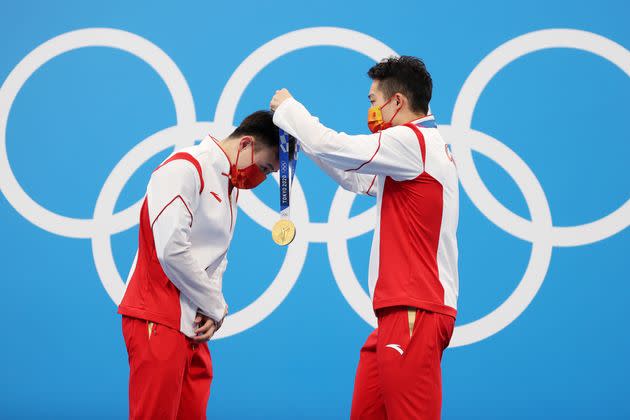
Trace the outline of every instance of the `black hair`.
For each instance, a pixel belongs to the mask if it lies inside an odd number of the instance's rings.
[[[428,113],[429,105],[432,94],[432,79],[424,63],[421,59],[410,56],[402,56],[398,57],[391,57],[384,59],[369,69],[368,76],[373,80],[378,80],[380,89],[388,99],[396,93],[402,93],[409,99],[411,111],[418,112]]]
[[[254,137],[257,144],[278,150],[279,146],[279,129],[273,124],[273,112],[265,110],[259,110],[247,116],[229,137],[235,138],[249,135]],[[295,139],[290,136],[289,145],[289,155],[292,160],[295,149]]]

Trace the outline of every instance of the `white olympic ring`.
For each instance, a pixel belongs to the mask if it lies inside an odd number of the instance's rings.
[[[233,130],[234,115],[243,92],[256,75],[277,58],[294,51],[313,46],[334,46],[356,51],[376,61],[396,53],[385,44],[365,34],[341,28],[319,27],[294,31],[273,39],[249,55],[230,77],[219,99],[214,122],[197,122],[192,95],[185,79],[173,61],[159,48],[145,39],[125,31],[104,28],[73,31],[51,39],[28,54],[9,75],[0,89],[0,188],[11,205],[30,222],[45,230],[62,236],[91,239],[95,265],[104,288],[115,303],[120,303],[125,285],[115,265],[111,245],[111,235],[133,227],[137,221],[141,202],[114,214],[116,200],[133,173],[152,156],[171,147],[180,148],[190,145],[210,131],[224,137]],[[58,55],[74,49],[94,46],[117,48],[132,54],[149,64],[164,80],[173,98],[178,124],[156,133],[134,146],[112,170],[99,194],[92,219],[80,219],[61,216],[42,207],[25,193],[13,175],[6,151],[6,127],[11,106],[24,83],[38,68]],[[513,322],[532,301],[543,282],[554,246],[576,246],[602,240],[626,228],[630,223],[630,199],[609,215],[597,221],[575,227],[553,227],[548,203],[542,187],[529,167],[509,148],[497,140],[470,128],[474,107],[483,89],[501,68],[523,55],[547,48],[577,48],[597,54],[614,63],[630,76],[630,52],[606,38],[585,31],[553,29],[533,32],[514,39],[497,48],[478,64],[464,84],[456,101],[451,125],[441,125],[440,130],[447,140],[451,140],[463,188],[484,215],[506,232],[532,243],[532,252],[526,272],[514,292],[495,310],[478,320],[455,328],[451,347],[467,345],[491,336]],[[355,195],[339,188],[334,196],[327,223],[310,222],[305,195],[296,176],[293,194],[294,220],[300,233],[289,247],[284,262],[272,283],[256,300],[243,309],[229,316],[216,338],[237,334],[259,323],[277,308],[293,287],[302,269],[310,242],[327,242],[330,265],[339,289],[352,308],[370,325],[377,325],[370,299],[361,287],[351,266],[347,245],[349,239],[365,234],[374,228],[376,211],[373,207],[351,218],[349,214]],[[523,193],[532,219],[528,221],[506,209],[488,190],[476,170],[472,156],[472,149],[496,161],[514,180]],[[258,224],[269,230],[280,215],[249,191],[243,191],[239,203],[244,212]]]
[[[158,47],[141,37],[121,30],[101,28],[75,31],[60,35],[42,44],[26,56],[11,72],[1,87],[0,102],[0,188],[7,199],[20,214],[36,226],[58,235],[76,238],[90,238],[98,228],[96,220],[77,219],[58,215],[44,208],[30,198],[15,179],[8,158],[6,148],[6,131],[9,113],[15,98],[26,81],[37,69],[55,57],[71,50],[88,47],[105,47],[116,48],[133,54],[151,66],[162,78],[173,98],[178,124],[193,124],[196,120],[193,98],[187,83],[176,64]],[[133,226],[139,213],[140,203],[136,204],[114,216],[117,226]],[[188,144],[176,144],[182,148]]]

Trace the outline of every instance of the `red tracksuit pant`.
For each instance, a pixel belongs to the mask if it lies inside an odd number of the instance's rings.
[[[206,419],[206,412],[212,378],[212,363],[207,343],[195,343],[179,331],[144,320],[123,316],[122,323],[123,334],[127,348],[130,369],[129,388],[129,418],[134,419],[187,420]]]
[[[378,328],[369,336],[360,353],[360,359],[356,374],[351,413],[351,420],[387,419],[392,420],[431,420],[440,419],[442,398],[441,361],[443,350],[448,346],[454,327],[455,319],[450,316],[418,309],[393,307],[380,310],[378,314]]]

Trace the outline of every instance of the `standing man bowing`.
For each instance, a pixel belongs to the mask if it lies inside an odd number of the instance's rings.
[[[129,393],[129,418],[134,419],[179,419],[186,420],[205,419],[212,377],[212,366],[207,342],[221,325],[227,313],[227,306],[222,293],[222,277],[227,263],[226,256],[234,231],[238,190],[254,188],[264,181],[268,173],[278,170],[279,129],[274,125],[270,111],[259,111],[248,116],[230,136],[220,142],[209,135],[198,145],[183,149],[167,158],[152,174],[140,215],[139,247],[137,260],[118,312],[123,315],[122,326],[130,364]],[[289,145],[289,154],[293,153],[293,141]]]
[[[457,250],[456,232],[458,221],[458,180],[455,166],[447,146],[439,134],[434,117],[427,114],[432,92],[432,80],[423,62],[415,57],[403,56],[384,60],[371,68],[367,74],[373,80],[368,97],[372,106],[368,113],[368,125],[373,135],[349,135],[337,132],[324,126],[284,89],[277,91],[271,102],[275,124],[299,139],[304,152],[345,188],[354,192],[377,196],[377,217],[369,268],[369,289],[379,326],[368,338],[362,349],[356,375],[351,414],[351,419],[439,419],[441,412],[441,357],[450,340],[454,327],[458,289]]]

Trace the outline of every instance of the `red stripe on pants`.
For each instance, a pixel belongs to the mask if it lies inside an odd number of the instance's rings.
[[[435,420],[440,418],[442,397],[441,362],[443,350],[448,346],[454,327],[455,319],[448,315],[417,309],[411,335],[407,308],[393,307],[378,311],[378,327],[368,338],[361,351],[355,381],[351,413],[351,420],[375,420],[379,419],[398,420],[416,419],[423,420]]]
[[[206,419],[206,411],[212,377],[212,363],[207,343],[195,343],[179,331],[144,320],[123,316],[122,321],[122,329],[128,353],[130,370],[129,387],[129,419],[160,419],[169,420],[184,419],[189,420]]]

